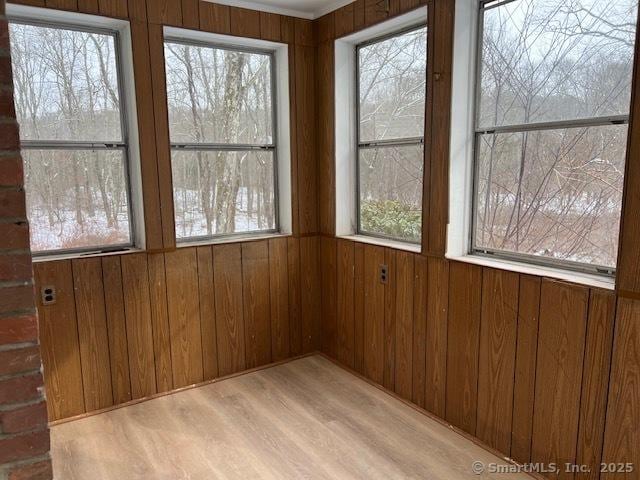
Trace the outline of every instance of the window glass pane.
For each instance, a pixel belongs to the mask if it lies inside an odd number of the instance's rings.
[[[484,11],[479,122],[481,127],[628,114],[629,110],[634,44],[638,2],[634,0],[515,0]]]
[[[477,247],[612,267],[616,264],[627,133],[627,125],[609,126],[481,135],[478,144],[478,173],[477,181],[475,242]]]
[[[165,44],[165,51],[170,132],[171,142],[202,143],[269,144],[273,143],[271,66],[270,55],[255,53],[247,53],[205,46],[195,46],[169,42]]]
[[[12,23],[10,27],[11,50],[15,90],[15,105],[22,140],[87,141],[117,142],[122,140],[115,40],[111,35]]]
[[[39,251],[62,249],[77,249],[131,243],[130,230],[130,210],[124,156],[121,150],[96,151],[82,150],[42,150],[24,149],[22,153],[25,166],[25,185],[28,216],[30,224],[32,250]]]
[[[410,242],[419,243],[421,238],[423,171],[424,150],[420,144],[409,146],[394,146],[375,148],[361,148],[359,156],[360,194],[360,232],[387,237]]]
[[[359,75],[360,141],[415,137],[422,137],[424,133],[427,34],[425,27],[365,46],[360,47],[358,51]]]
[[[211,151],[186,151],[174,150],[172,156],[174,200],[177,239],[183,239],[223,234],[263,231],[275,229],[276,207],[274,191],[274,164],[273,153],[268,151],[249,151],[233,152]]]

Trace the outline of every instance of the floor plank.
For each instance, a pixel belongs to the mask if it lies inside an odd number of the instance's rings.
[[[250,373],[83,419],[57,425],[52,428],[52,454],[56,478],[106,480],[126,478],[131,479],[296,478],[421,478],[453,480],[478,478],[471,470],[472,462],[501,463],[500,459],[459,434],[318,355],[314,355]],[[523,475],[509,475],[509,479],[530,478]],[[499,478],[485,473],[481,478]]]

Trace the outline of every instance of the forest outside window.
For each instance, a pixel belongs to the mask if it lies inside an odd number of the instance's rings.
[[[167,37],[165,43],[165,52],[172,160],[173,190],[177,240],[181,242],[236,235],[263,233],[274,233],[278,231],[277,167],[274,52],[187,41]]]
[[[637,8],[638,0],[615,0],[603,2],[596,0],[494,0],[482,2],[479,19],[480,58],[478,68],[475,128],[475,174],[473,206],[472,253],[603,274],[614,274],[616,264],[627,140]]]
[[[31,249],[36,254],[114,250],[132,246],[134,242],[133,223],[129,183],[127,132],[120,74],[119,31],[53,24],[37,23],[16,18],[10,22],[11,52],[13,66],[15,106],[20,129],[22,155],[24,162],[26,201],[31,233]]]
[[[357,192],[358,234],[418,244],[421,239],[424,148],[424,122],[426,83],[426,52],[427,42],[426,27],[422,25],[407,29],[358,45],[357,50],[357,164],[358,187]]]

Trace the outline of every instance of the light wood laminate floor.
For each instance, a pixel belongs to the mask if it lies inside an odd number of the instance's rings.
[[[524,475],[474,475],[471,468],[473,461],[481,461],[486,465],[501,460],[450,429],[321,357],[316,355],[119,409],[52,427],[52,455],[56,480],[215,479],[229,478],[238,479],[392,479],[409,478],[450,480],[484,478],[531,478]]]

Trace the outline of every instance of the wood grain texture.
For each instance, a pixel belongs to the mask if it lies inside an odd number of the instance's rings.
[[[77,0],[45,0],[46,7],[49,8],[65,10],[74,11],[78,11],[78,4]]]
[[[182,9],[181,0],[147,0],[147,14],[149,23],[156,24],[162,24],[178,26],[182,26]]]
[[[316,118],[316,140],[318,147],[318,192],[319,228],[322,233],[330,235],[335,234],[335,146],[334,107],[335,103],[334,96],[334,70],[335,66],[333,42],[323,42],[316,48],[316,66],[315,70],[316,80],[315,94],[317,99]]]
[[[108,256],[102,258],[102,271],[104,287],[104,298],[106,310],[106,318],[108,334],[110,361],[111,380],[114,404],[119,404],[131,400],[131,385],[129,371],[129,363],[123,290],[120,260],[119,256]]]
[[[314,26],[314,30],[315,40],[318,45],[327,42],[331,42],[335,37],[335,16],[333,11],[324,15],[317,19],[313,22]]]
[[[100,14],[99,0],[78,0],[78,11],[82,13],[95,14]],[[39,6],[45,6],[43,1]]]
[[[594,480],[599,478],[600,467],[604,435],[607,395],[608,391],[615,317],[615,293],[607,291],[593,290],[590,292],[588,320],[582,381],[577,449],[576,459],[578,465],[589,465],[590,472],[577,474],[576,478]]]
[[[279,42],[282,36],[281,33],[280,15],[266,12],[260,12],[260,34],[262,39]]]
[[[519,274],[488,268],[484,268],[482,283],[482,303],[478,371],[478,399],[476,435],[488,445],[501,452],[510,452],[512,422],[514,379],[518,314]]]
[[[425,375],[426,379],[425,394],[425,409],[445,419],[446,393],[447,363],[448,309],[449,303],[449,264],[446,260],[428,257],[427,321],[426,330],[426,356]]]
[[[518,321],[513,407],[511,450],[511,456],[516,460],[523,463],[530,463],[534,404],[539,316],[541,280],[539,277],[520,275],[519,292]]]
[[[296,45],[305,46],[315,46],[314,29],[312,21],[296,17],[294,20],[294,40]]]
[[[428,274],[428,260],[425,256],[416,255],[414,259],[415,264],[414,271],[413,316],[413,331],[412,360],[413,371],[412,372],[412,394],[411,401],[423,409],[425,405],[426,373],[427,316]]]
[[[230,21],[230,7],[226,5],[222,5],[200,0],[199,5],[200,29],[206,31],[213,33],[230,34],[231,30]]]
[[[40,288],[47,286],[55,286],[57,297],[55,304],[45,306],[38,304],[39,322],[39,335],[41,344],[47,348],[41,348],[45,384],[47,395],[47,407],[50,421],[80,414],[85,411],[79,342],[77,334],[77,326],[72,269],[70,260],[34,264],[34,276],[36,284]],[[59,332],[71,332],[61,336]]]
[[[173,369],[171,351],[171,335],[167,302],[167,291],[165,261],[164,254],[150,254],[147,259],[148,263],[148,272],[151,315],[155,361],[155,371],[157,391],[162,392],[168,391],[174,388]]]
[[[575,463],[579,418],[579,408],[588,303],[588,289],[543,279],[541,290],[537,364],[531,457],[531,462],[552,463]],[[557,478],[572,478],[572,474],[562,471]]]
[[[319,263],[319,241],[318,237],[304,237],[300,239],[300,261],[301,281],[302,285],[301,294],[302,332],[302,352],[306,353],[321,349],[322,337],[320,294],[321,284]]]
[[[413,394],[413,360],[414,311],[414,283],[415,277],[414,254],[406,252],[398,252],[396,261],[397,271],[395,278],[396,283],[395,344],[395,392],[403,398],[410,401]]]
[[[230,7],[230,20],[231,34],[236,36],[247,37],[260,38],[260,12],[238,7]]]
[[[336,354],[339,361],[353,369],[355,362],[355,351],[354,347],[355,335],[354,310],[354,270],[355,254],[354,243],[346,240],[339,239],[337,242],[337,268],[336,291],[337,314],[336,331]]]
[[[105,16],[121,18],[128,18],[129,14],[128,9],[128,5],[127,0],[99,0],[99,14]]]
[[[354,7],[354,30],[358,30],[362,29],[365,25],[365,0],[357,0],[353,3]]]
[[[348,34],[355,30],[355,16],[354,18],[355,10],[355,3],[351,3],[335,11],[335,37],[339,38]]]
[[[320,242],[321,252],[320,250],[321,288],[322,299],[321,306],[322,330],[322,350],[333,357],[339,358],[338,339],[337,333],[338,329],[337,281],[337,276],[338,272],[337,265],[337,250],[336,239],[333,238],[321,237]]]
[[[607,463],[616,462],[623,463],[630,462],[634,464],[636,469],[640,462],[640,431],[637,427],[640,423],[640,321],[640,301],[620,297],[617,307],[611,375],[607,412],[603,456],[602,461]],[[629,480],[637,478],[637,471],[626,474],[604,474],[600,477],[604,480],[624,479]]]
[[[288,16],[281,16],[281,41],[290,44],[295,44],[295,18]]]
[[[290,340],[289,288],[288,277],[288,249],[286,238],[275,238],[268,241],[269,270],[270,302],[271,342],[272,361],[276,361],[286,359],[291,355]]]
[[[99,257],[89,259],[72,259],[72,268],[78,330],[83,381],[82,382],[86,410],[90,411],[104,408],[113,405],[109,348],[102,273],[102,265]]]
[[[199,17],[199,0],[181,0],[182,14],[182,26],[185,28],[198,29],[200,24]]]
[[[376,0],[364,0],[364,17],[365,25],[368,26],[372,25],[386,19],[389,13],[388,6],[388,2],[384,1]]]
[[[396,263],[398,251],[390,248],[385,248],[384,257],[384,263],[387,267],[387,281],[384,287],[384,317],[383,340],[384,348],[383,371],[383,386],[389,390],[394,391],[396,370],[395,365],[396,331],[396,319],[397,263]],[[379,280],[379,271],[377,274]]]
[[[133,399],[148,396],[157,392],[155,371],[154,348],[149,289],[147,274],[147,254],[139,253],[137,254],[125,255],[121,257],[121,263],[129,355],[131,387]]]
[[[449,305],[447,359],[446,406],[445,418],[455,426],[473,435],[476,431],[477,409],[478,360],[482,288],[482,268],[473,265],[454,262],[450,264],[449,289]]]
[[[214,278],[213,269],[213,252],[210,246],[197,247],[198,296],[199,297],[200,319],[200,326],[202,342],[202,353],[203,375],[204,380],[212,379],[218,376],[218,360],[216,330]]]
[[[379,281],[379,268],[385,261],[385,248],[365,244],[364,249],[364,289],[364,317],[363,340],[363,370],[366,377],[382,385],[384,377],[384,350],[385,294],[385,285]]]
[[[243,299],[245,334],[246,368],[254,368],[271,362],[272,355],[271,348],[270,290],[269,277],[269,250],[267,241],[246,242],[242,246],[242,265]]]
[[[241,245],[233,244],[216,246],[213,248],[214,266],[214,280],[217,338],[218,362],[219,374],[223,376],[246,369],[245,350],[245,334],[243,306]]]
[[[143,22],[146,28],[147,17],[146,0],[128,0],[128,7],[129,19],[131,22],[136,21]]]
[[[195,248],[184,248],[165,254],[165,266],[166,274],[168,315],[169,323],[173,380],[174,388],[178,388],[203,381],[202,339],[201,335],[199,298],[196,294],[199,287],[198,283],[197,252]]]
[[[288,285],[288,299],[289,317],[290,339],[290,347],[291,355],[296,356],[302,354],[302,316],[301,293],[302,288],[301,284],[300,261],[300,240],[296,238],[290,237],[287,241]]]
[[[364,309],[364,245],[361,243],[355,243],[354,248],[354,369],[364,375]]]

